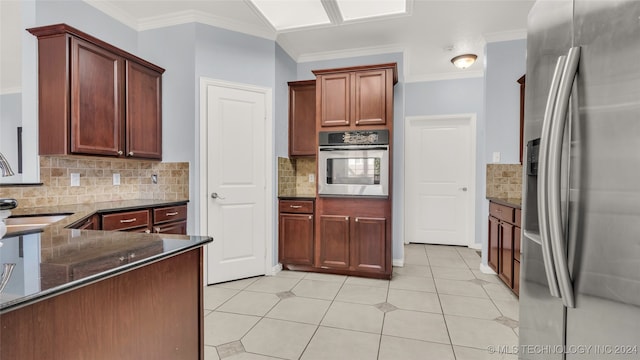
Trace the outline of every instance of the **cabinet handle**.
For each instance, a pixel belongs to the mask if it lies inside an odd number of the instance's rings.
[[[178,214],[177,210],[176,212],[167,213],[164,215],[169,216],[174,216]]]
[[[297,208],[302,208],[302,206],[298,205],[290,205],[290,208],[299,209]]]
[[[132,156],[135,154],[132,152],[130,152],[126,155],[128,156]]]
[[[123,151],[120,150],[116,153],[119,155],[123,155]]]
[[[133,219],[128,219],[120,220],[120,223],[131,223],[137,221],[137,219],[135,218],[131,218]]]

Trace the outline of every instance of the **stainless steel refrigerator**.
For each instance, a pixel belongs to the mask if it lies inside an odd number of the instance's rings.
[[[518,351],[520,359],[640,359],[640,0],[539,0],[533,5],[528,21],[525,120],[526,161],[524,165],[523,232],[520,301],[520,344]]]

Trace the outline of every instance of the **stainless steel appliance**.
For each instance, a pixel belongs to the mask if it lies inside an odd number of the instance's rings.
[[[567,0],[537,1],[531,9],[528,22],[525,115],[525,135],[528,163],[524,166],[523,233],[520,298],[519,359],[640,359],[640,85],[640,0]]]
[[[318,195],[323,196],[363,196],[388,197],[389,171],[389,130],[371,130],[363,131],[319,132],[319,156]]]

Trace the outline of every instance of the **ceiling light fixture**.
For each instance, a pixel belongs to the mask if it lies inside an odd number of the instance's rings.
[[[454,65],[455,66],[460,69],[464,69],[469,67],[476,61],[477,57],[477,55],[473,54],[464,54],[455,57],[451,59],[451,61]]]

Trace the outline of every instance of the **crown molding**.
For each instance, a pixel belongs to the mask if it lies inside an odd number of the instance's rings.
[[[261,26],[257,26],[216,16],[201,11],[189,10],[152,17],[144,18],[140,20],[138,27],[140,31],[196,22],[250,35],[271,40],[275,40],[277,35],[275,31]]]
[[[90,0],[82,0],[82,1],[95,8],[116,20],[133,29],[139,32],[139,25],[137,19],[131,16],[126,12],[113,5],[110,1]]]
[[[398,44],[391,44],[393,45],[374,46],[343,50],[321,52],[301,54],[293,59],[300,63],[305,62],[329,60],[375,55],[390,53],[404,53],[405,47]]]
[[[13,94],[17,94],[22,92],[22,88],[20,87],[6,87],[8,88],[4,88],[0,89],[0,95],[6,95]]]
[[[406,83],[425,82],[460,79],[475,78],[484,77],[484,73],[481,69],[477,71],[465,71],[444,73],[424,74],[414,74],[416,75],[409,74],[405,74],[404,82]]]
[[[496,42],[516,40],[527,39],[527,29],[519,29],[515,30],[500,32],[489,33],[483,34],[483,38],[487,43],[492,42]]]

